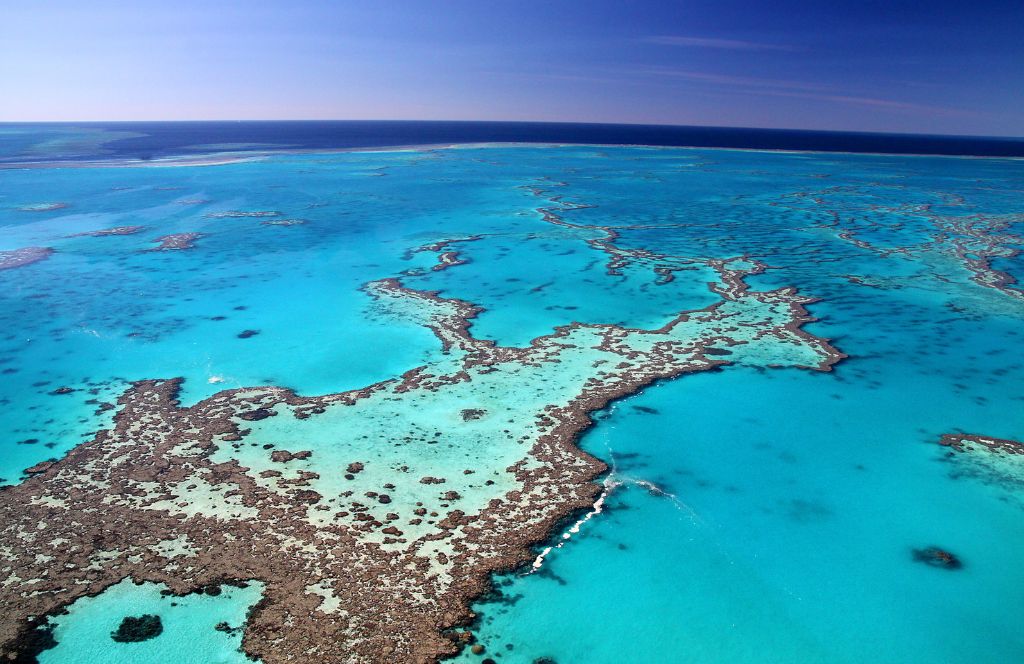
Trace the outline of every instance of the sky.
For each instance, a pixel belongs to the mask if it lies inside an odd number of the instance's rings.
[[[1024,0],[819,1],[769,0],[664,1],[342,0],[152,1],[0,0],[0,121],[283,119],[413,119],[614,122],[1008,136],[1024,136]]]

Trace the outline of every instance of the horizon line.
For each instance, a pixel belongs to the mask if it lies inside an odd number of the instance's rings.
[[[259,123],[282,122],[297,123],[336,122],[369,123],[373,122],[390,123],[457,123],[490,124],[556,125],[655,127],[664,128],[799,132],[817,134],[854,134],[882,136],[920,137],[1007,141],[1024,141],[1024,135],[939,134],[839,129],[811,129],[792,127],[763,127],[732,125],[675,124],[669,123],[572,121],[568,120],[495,120],[439,119],[404,119],[400,118],[380,119],[351,118],[246,118],[242,119],[143,119],[71,120],[0,120],[0,125],[69,125],[122,123],[127,124],[162,123]]]

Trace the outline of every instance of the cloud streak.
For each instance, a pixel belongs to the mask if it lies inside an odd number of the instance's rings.
[[[793,46],[781,44],[772,44],[742,40],[685,36],[661,35],[663,36],[648,36],[641,40],[646,43],[669,46],[718,49],[725,50],[752,51],[784,51],[791,52],[801,50]]]
[[[850,105],[905,112],[913,112],[944,116],[976,117],[981,114],[975,111],[846,93],[831,86],[792,80],[738,76],[698,71],[664,68],[650,68],[641,70],[635,70],[631,73],[660,77],[676,78],[719,86],[752,95],[798,98],[846,105]]]
[[[975,111],[948,107],[930,105],[887,99],[840,94],[822,94],[766,89],[755,92],[759,94],[782,97],[801,98],[836,103],[846,105],[857,105],[897,111],[901,111],[932,115],[958,117],[978,117],[984,114]]]
[[[813,91],[824,91],[832,88],[818,84],[808,83],[800,81],[720,74],[708,72],[658,67],[652,67],[631,72],[648,75],[677,78],[729,86],[737,86],[761,88],[776,88]]]

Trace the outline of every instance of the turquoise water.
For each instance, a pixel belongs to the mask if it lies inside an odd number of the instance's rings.
[[[202,593],[180,596],[161,594],[164,586],[150,583],[137,585],[126,579],[97,596],[80,599],[69,607],[67,614],[51,619],[56,647],[40,654],[40,664],[74,662],[85,664],[156,664],[166,662],[197,664],[239,664],[250,660],[240,651],[242,631],[247,612],[261,597],[260,583],[251,584],[244,588],[223,585],[220,593],[214,596]],[[146,616],[159,616],[162,629],[160,634],[144,641],[120,642],[111,639],[125,617]]]
[[[1024,505],[1017,486],[990,475],[968,473],[936,443],[942,434],[959,431],[1020,440],[1024,437],[1024,297],[978,283],[963,258],[990,252],[992,267],[1023,279],[1024,169],[1021,161],[637,148],[491,147],[446,150],[294,155],[212,166],[0,170],[0,251],[43,245],[56,251],[43,261],[0,272],[0,477],[15,484],[26,467],[60,455],[108,424],[113,410],[103,410],[132,380],[183,376],[186,404],[233,386],[282,385],[310,395],[360,387],[444,357],[431,332],[376,305],[362,288],[366,282],[405,273],[404,284],[483,306],[471,329],[476,337],[519,346],[572,321],[656,328],[680,311],[705,307],[721,299],[706,286],[716,273],[693,260],[750,255],[771,268],[746,280],[756,290],[790,286],[821,300],[808,308],[819,320],[808,327],[850,356],[829,373],[734,366],[664,382],[612,405],[580,440],[584,449],[612,465],[606,508],[545,557],[539,571],[497,578],[498,595],[479,601],[474,632],[487,654],[462,653],[462,661],[582,661],[877,662],[1004,662],[1024,660],[1024,642],[1016,618],[1024,608]],[[253,598],[187,596],[173,630],[145,644],[114,645],[106,601],[166,606],[156,589],[119,586],[73,607],[54,632],[60,644],[44,661],[114,661],[118,648],[153,647],[187,634],[228,654],[238,646],[208,625],[240,620]],[[939,569],[913,561],[912,549],[940,545],[963,560],[962,570]],[[407,252],[446,238],[468,263],[435,271],[436,252]],[[193,249],[149,252],[158,237],[201,232]],[[344,462],[349,450],[329,450],[330,440],[302,437],[306,448]],[[623,265],[609,269],[605,229],[614,229]],[[146,228],[129,235],[69,236],[133,224]],[[290,435],[274,417],[259,434],[278,442]],[[537,208],[557,208],[567,225],[547,222]],[[222,447],[258,472],[258,460]]]

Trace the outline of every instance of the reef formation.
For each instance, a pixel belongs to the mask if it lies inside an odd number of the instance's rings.
[[[281,388],[232,389],[185,408],[176,399],[181,380],[139,381],[120,397],[113,425],[59,460],[39,464],[24,482],[1,491],[0,572],[0,651],[14,659],[37,643],[44,620],[84,595],[95,595],[126,578],[164,583],[176,594],[223,582],[262,580],[267,589],[244,629],[243,650],[267,663],[314,657],[334,661],[427,662],[455,653],[470,637],[456,629],[473,619],[468,603],[486,591],[491,573],[525,565],[536,557],[530,546],[544,540],[569,514],[590,508],[602,489],[593,481],[606,467],[574,444],[596,410],[655,381],[735,363],[827,371],[844,356],[825,340],[805,332],[808,299],[791,288],[750,291],[743,278],[765,268],[756,261],[742,257],[710,262],[721,278],[709,287],[722,299],[706,308],[678,313],[656,330],[574,322],[521,347],[505,347],[471,335],[471,321],[481,310],[471,303],[409,288],[395,277],[366,284],[378,312],[432,329],[445,351],[442,359],[361,389],[307,398]],[[448,251],[449,240],[423,249],[439,253],[438,266],[461,265]],[[617,260],[611,235],[594,241]]]
[[[111,640],[122,643],[134,643],[148,640],[159,636],[163,630],[162,622],[160,616],[152,614],[148,614],[140,616],[128,616],[124,618],[116,631],[111,634]]]
[[[47,258],[52,254],[54,250],[48,247],[26,247],[8,251],[0,251],[0,270],[12,269],[29,265]]]
[[[203,237],[203,233],[189,232],[185,232],[162,236],[154,240],[160,244],[146,251],[162,251],[192,249],[194,246],[195,241]]]
[[[136,234],[146,229],[146,226],[134,225],[122,226],[79,233],[67,236],[68,238],[83,237],[100,237],[126,235]]]
[[[950,450],[948,457],[954,466],[953,476],[974,478],[1005,492],[1005,499],[1017,502],[1024,508],[1024,501],[1020,498],[1024,491],[1024,443],[1018,441],[982,435],[953,433],[943,435],[938,443]]]

